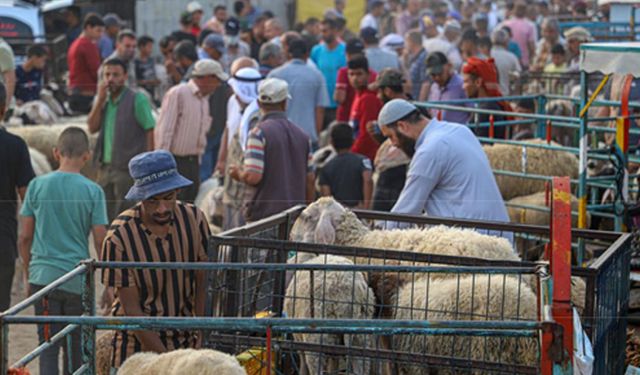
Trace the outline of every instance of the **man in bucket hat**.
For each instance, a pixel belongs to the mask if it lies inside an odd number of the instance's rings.
[[[207,261],[206,249],[210,232],[204,213],[194,206],[177,200],[178,191],[193,184],[178,172],[176,161],[169,151],[159,150],[140,154],[130,160],[129,170],[134,182],[125,199],[140,202],[123,212],[113,222],[102,245],[101,260],[113,262],[129,261],[142,262],[200,262]],[[177,317],[202,316],[204,312],[205,290],[205,271],[147,269],[141,270],[108,268],[103,271],[102,281],[107,288],[115,288],[115,299],[111,311],[112,316],[164,316]],[[153,331],[127,331],[116,331],[113,346],[112,368],[117,368],[130,356],[137,352],[148,351],[160,353],[182,348],[199,347],[200,338],[196,332],[179,330]]]

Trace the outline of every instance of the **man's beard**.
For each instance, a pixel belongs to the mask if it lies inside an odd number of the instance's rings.
[[[400,132],[396,130],[396,136],[398,140],[398,145],[397,147],[403,151],[408,157],[412,158],[415,153],[415,147],[416,141],[404,135]]]

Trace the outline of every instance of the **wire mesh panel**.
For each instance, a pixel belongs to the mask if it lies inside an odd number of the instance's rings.
[[[625,316],[627,311],[629,259],[628,253],[631,237],[625,234],[587,230],[573,230],[572,237],[575,242],[580,239],[585,241],[592,258],[590,265],[581,267],[575,266],[572,270],[572,301],[581,314],[584,328],[591,339],[594,348],[596,369],[604,369],[604,373],[620,373],[624,351],[622,347],[626,326]],[[533,259],[526,256],[527,252],[539,254],[546,248],[549,236],[549,228],[530,225],[497,223],[403,215],[394,215],[386,213],[354,210],[355,214],[372,229],[387,222],[395,221],[418,227],[441,226],[483,229],[495,235],[506,237],[512,236],[518,253],[525,259]],[[364,264],[358,257],[370,259],[373,264],[395,265],[400,264],[416,265],[425,264],[448,264],[457,266],[470,265],[466,260],[459,258],[448,258],[432,254],[405,253],[404,258],[398,258],[394,251],[382,249],[361,249],[350,253],[340,252],[335,254],[345,256],[356,263]],[[268,219],[262,224],[268,226],[288,227],[280,233],[287,233],[304,207],[297,207],[275,217],[270,224]],[[392,307],[377,300],[376,314],[390,314],[394,311]],[[481,266],[487,264],[478,259],[476,265]],[[286,252],[296,249],[289,244]],[[255,235],[250,230],[241,235]],[[384,288],[385,283],[380,283],[377,288]],[[404,275],[413,282],[415,277]],[[383,291],[373,289],[376,294]],[[317,248],[315,253],[322,253]],[[501,264],[508,265],[509,261]],[[526,261],[519,264],[526,265]]]

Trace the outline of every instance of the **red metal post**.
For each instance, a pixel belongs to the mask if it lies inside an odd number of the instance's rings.
[[[489,127],[489,138],[493,139],[494,137],[495,132],[494,125],[494,116],[492,113],[489,117],[490,126]]]
[[[266,336],[266,348],[267,364],[266,375],[271,375],[272,363],[272,330],[270,326],[267,327]]]
[[[552,314],[554,321],[563,327],[563,351],[561,367],[565,370],[570,370],[572,365],[573,351],[573,313],[570,300],[571,292],[571,204],[570,181],[569,177],[554,177],[553,182],[551,229],[551,245],[550,264],[551,274],[553,278],[552,307]]]
[[[546,124],[546,140],[547,144],[550,144],[552,139],[552,124],[551,120],[548,120]]]
[[[438,121],[442,121],[442,110],[438,110],[437,115],[437,119]]]

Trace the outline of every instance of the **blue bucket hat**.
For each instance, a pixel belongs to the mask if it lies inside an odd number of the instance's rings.
[[[194,183],[178,173],[176,162],[172,154],[165,150],[158,150],[139,154],[132,158],[129,163],[129,171],[131,176],[134,180],[134,184],[125,197],[125,199],[138,201],[148,199],[156,195],[192,185]]]

